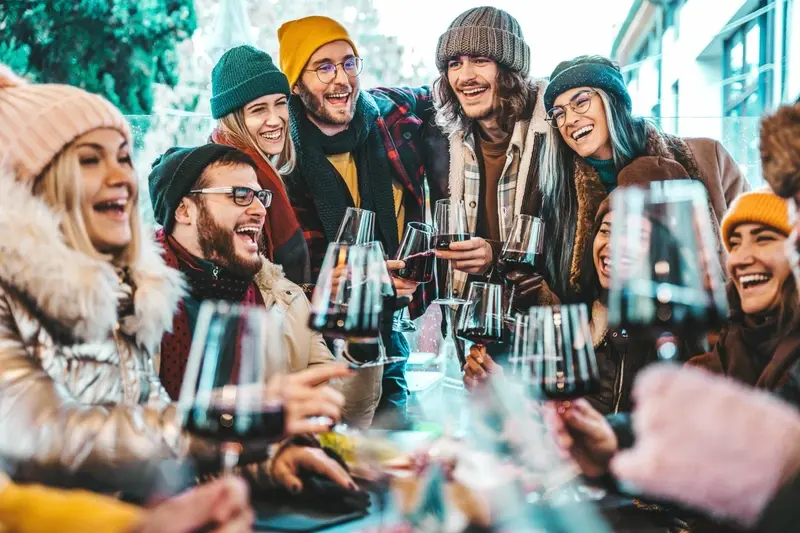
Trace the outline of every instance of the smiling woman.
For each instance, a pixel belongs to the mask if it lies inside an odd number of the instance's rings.
[[[728,206],[739,193],[749,188],[738,167],[726,150],[716,141],[709,139],[683,139],[661,132],[655,124],[631,114],[632,104],[622,74],[613,62],[601,56],[581,56],[560,63],[553,72],[544,95],[544,103],[551,128],[546,137],[539,164],[538,192],[541,196],[541,209],[546,227],[553,232],[553,241],[564,245],[545,247],[547,268],[551,287],[562,300],[571,298],[580,291],[580,254],[590,237],[588,233],[599,205],[607,195],[622,183],[619,176],[623,168],[636,159],[645,156],[655,156],[678,163],[684,170],[683,178],[698,179],[705,185],[716,224],[720,222]],[[719,245],[720,257],[724,255]]]
[[[751,385],[774,390],[786,381],[789,369],[800,357],[800,303],[795,282],[785,250],[787,239],[791,229],[787,202],[766,189],[742,195],[733,203],[722,224],[723,239],[728,252],[727,269],[731,279],[728,288],[731,312],[730,325],[723,330],[713,352],[691,359],[689,364],[703,367],[717,373],[725,374]]]

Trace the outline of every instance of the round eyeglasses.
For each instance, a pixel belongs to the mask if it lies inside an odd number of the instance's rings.
[[[271,205],[272,193],[269,189],[255,190],[249,187],[241,186],[236,186],[232,187],[223,187],[191,190],[189,194],[223,194],[230,195],[236,205],[245,207],[250,206],[256,197],[265,209]]]
[[[306,69],[306,71],[315,71],[320,82],[327,84],[335,80],[339,66],[341,66],[345,74],[351,78],[359,76],[363,67],[363,60],[359,57],[353,56],[339,63],[326,62],[313,69]]]
[[[595,91],[584,91],[576,94],[567,104],[576,114],[584,114],[590,110],[593,96],[598,93]],[[552,128],[561,128],[566,122],[566,106],[555,106],[546,113],[546,119]]]

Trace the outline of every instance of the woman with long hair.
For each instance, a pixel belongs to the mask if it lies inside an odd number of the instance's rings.
[[[101,97],[67,85],[27,84],[0,64],[0,242],[0,457],[14,466],[14,480],[89,486],[97,490],[115,492],[129,488],[132,476],[145,478],[164,459],[218,460],[219,453],[181,431],[181,417],[157,377],[158,347],[185,289],[180,273],[167,267],[151,236],[145,234],[139,213],[138,188],[131,157],[130,127],[118,109]],[[308,417],[322,413],[314,409],[301,414],[301,405],[329,406],[338,414],[344,398],[328,387],[311,387],[331,378],[350,374],[336,365],[286,377],[276,376],[274,386],[286,405],[288,434],[304,432]],[[350,479],[333,460],[320,457],[320,451],[287,445],[267,464],[265,445],[259,459],[269,477],[280,483],[296,486],[295,466],[313,462],[347,485]]]
[[[286,278],[302,286],[310,282],[310,262],[308,248],[298,221],[290,202],[281,177],[291,173],[296,165],[295,146],[290,134],[288,102],[290,90],[287,78],[275,65],[268,54],[251,46],[243,45],[227,51],[213,68],[211,108],[213,117],[219,121],[211,136],[212,142],[232,146],[246,153],[257,165],[257,176],[261,187],[272,191],[273,195],[264,226],[264,252],[269,260],[283,267]]]
[[[699,180],[706,186],[716,228],[729,205],[739,193],[749,188],[736,163],[718,141],[702,138],[681,138],[661,132],[655,124],[631,113],[631,100],[618,66],[602,56],[581,56],[559,64],[553,72],[544,96],[548,122],[552,128],[545,140],[538,169],[538,191],[533,191],[541,197],[541,213],[552,239],[546,249],[546,263],[551,289],[563,299],[569,299],[580,290],[580,253],[590,241],[589,233],[599,204],[618,184],[617,177],[620,171],[638,156],[656,156],[675,161],[685,169],[687,178]],[[724,257],[724,249],[719,244],[720,257]]]

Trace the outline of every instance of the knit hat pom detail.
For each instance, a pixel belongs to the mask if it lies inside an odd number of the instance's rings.
[[[4,89],[14,87],[27,84],[25,80],[12,71],[7,65],[0,63],[0,89]]]

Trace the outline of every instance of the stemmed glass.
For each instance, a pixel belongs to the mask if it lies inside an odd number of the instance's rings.
[[[396,259],[405,261],[405,267],[395,272],[396,277],[423,284],[432,281],[435,257],[433,247],[433,229],[430,225],[418,222],[409,222],[406,226],[406,230],[396,254]],[[395,320],[394,331],[411,332],[418,330],[416,326],[410,319],[403,318],[407,306]]]
[[[479,346],[484,346],[488,344],[502,340],[503,328],[503,314],[502,310],[503,286],[482,282],[472,282],[468,292],[467,303],[461,310],[456,332],[456,336],[462,339],[470,341]]]
[[[632,338],[655,344],[659,358],[663,360],[683,359],[690,354],[681,354],[681,346],[687,344],[705,344],[706,332],[720,327],[728,311],[717,251],[711,231],[712,225],[705,187],[700,182],[689,180],[671,180],[652,183],[648,189],[633,187],[618,190],[612,198],[611,279],[608,301],[609,327],[626,329]]]
[[[374,240],[375,213],[369,210],[348,207],[340,224],[335,241],[338,243],[352,245],[363,244]]]
[[[470,234],[467,223],[466,211],[462,200],[454,202],[449,199],[437,200],[435,205],[434,224],[436,250],[448,250],[452,242],[466,241],[470,238]],[[437,261],[436,275],[440,296],[433,302],[442,305],[461,305],[467,302],[453,294],[453,269],[451,261],[446,261],[447,265],[446,275],[443,279],[439,271],[440,262]]]
[[[544,223],[540,218],[522,214],[516,216],[510,232],[502,248],[497,264],[498,273],[505,278],[507,274],[513,271],[521,271],[529,276],[543,273],[544,267],[543,245],[544,229]],[[509,322],[514,320],[513,303],[515,286],[512,282],[510,287],[506,317]]]
[[[285,434],[285,413],[282,401],[268,391],[266,384],[269,377],[287,371],[282,330],[282,315],[276,307],[267,309],[234,305],[225,302],[205,301],[200,308],[178,403],[183,417],[183,428],[195,436],[220,443],[223,471],[229,473],[238,462],[243,443],[249,441],[279,441]]]

